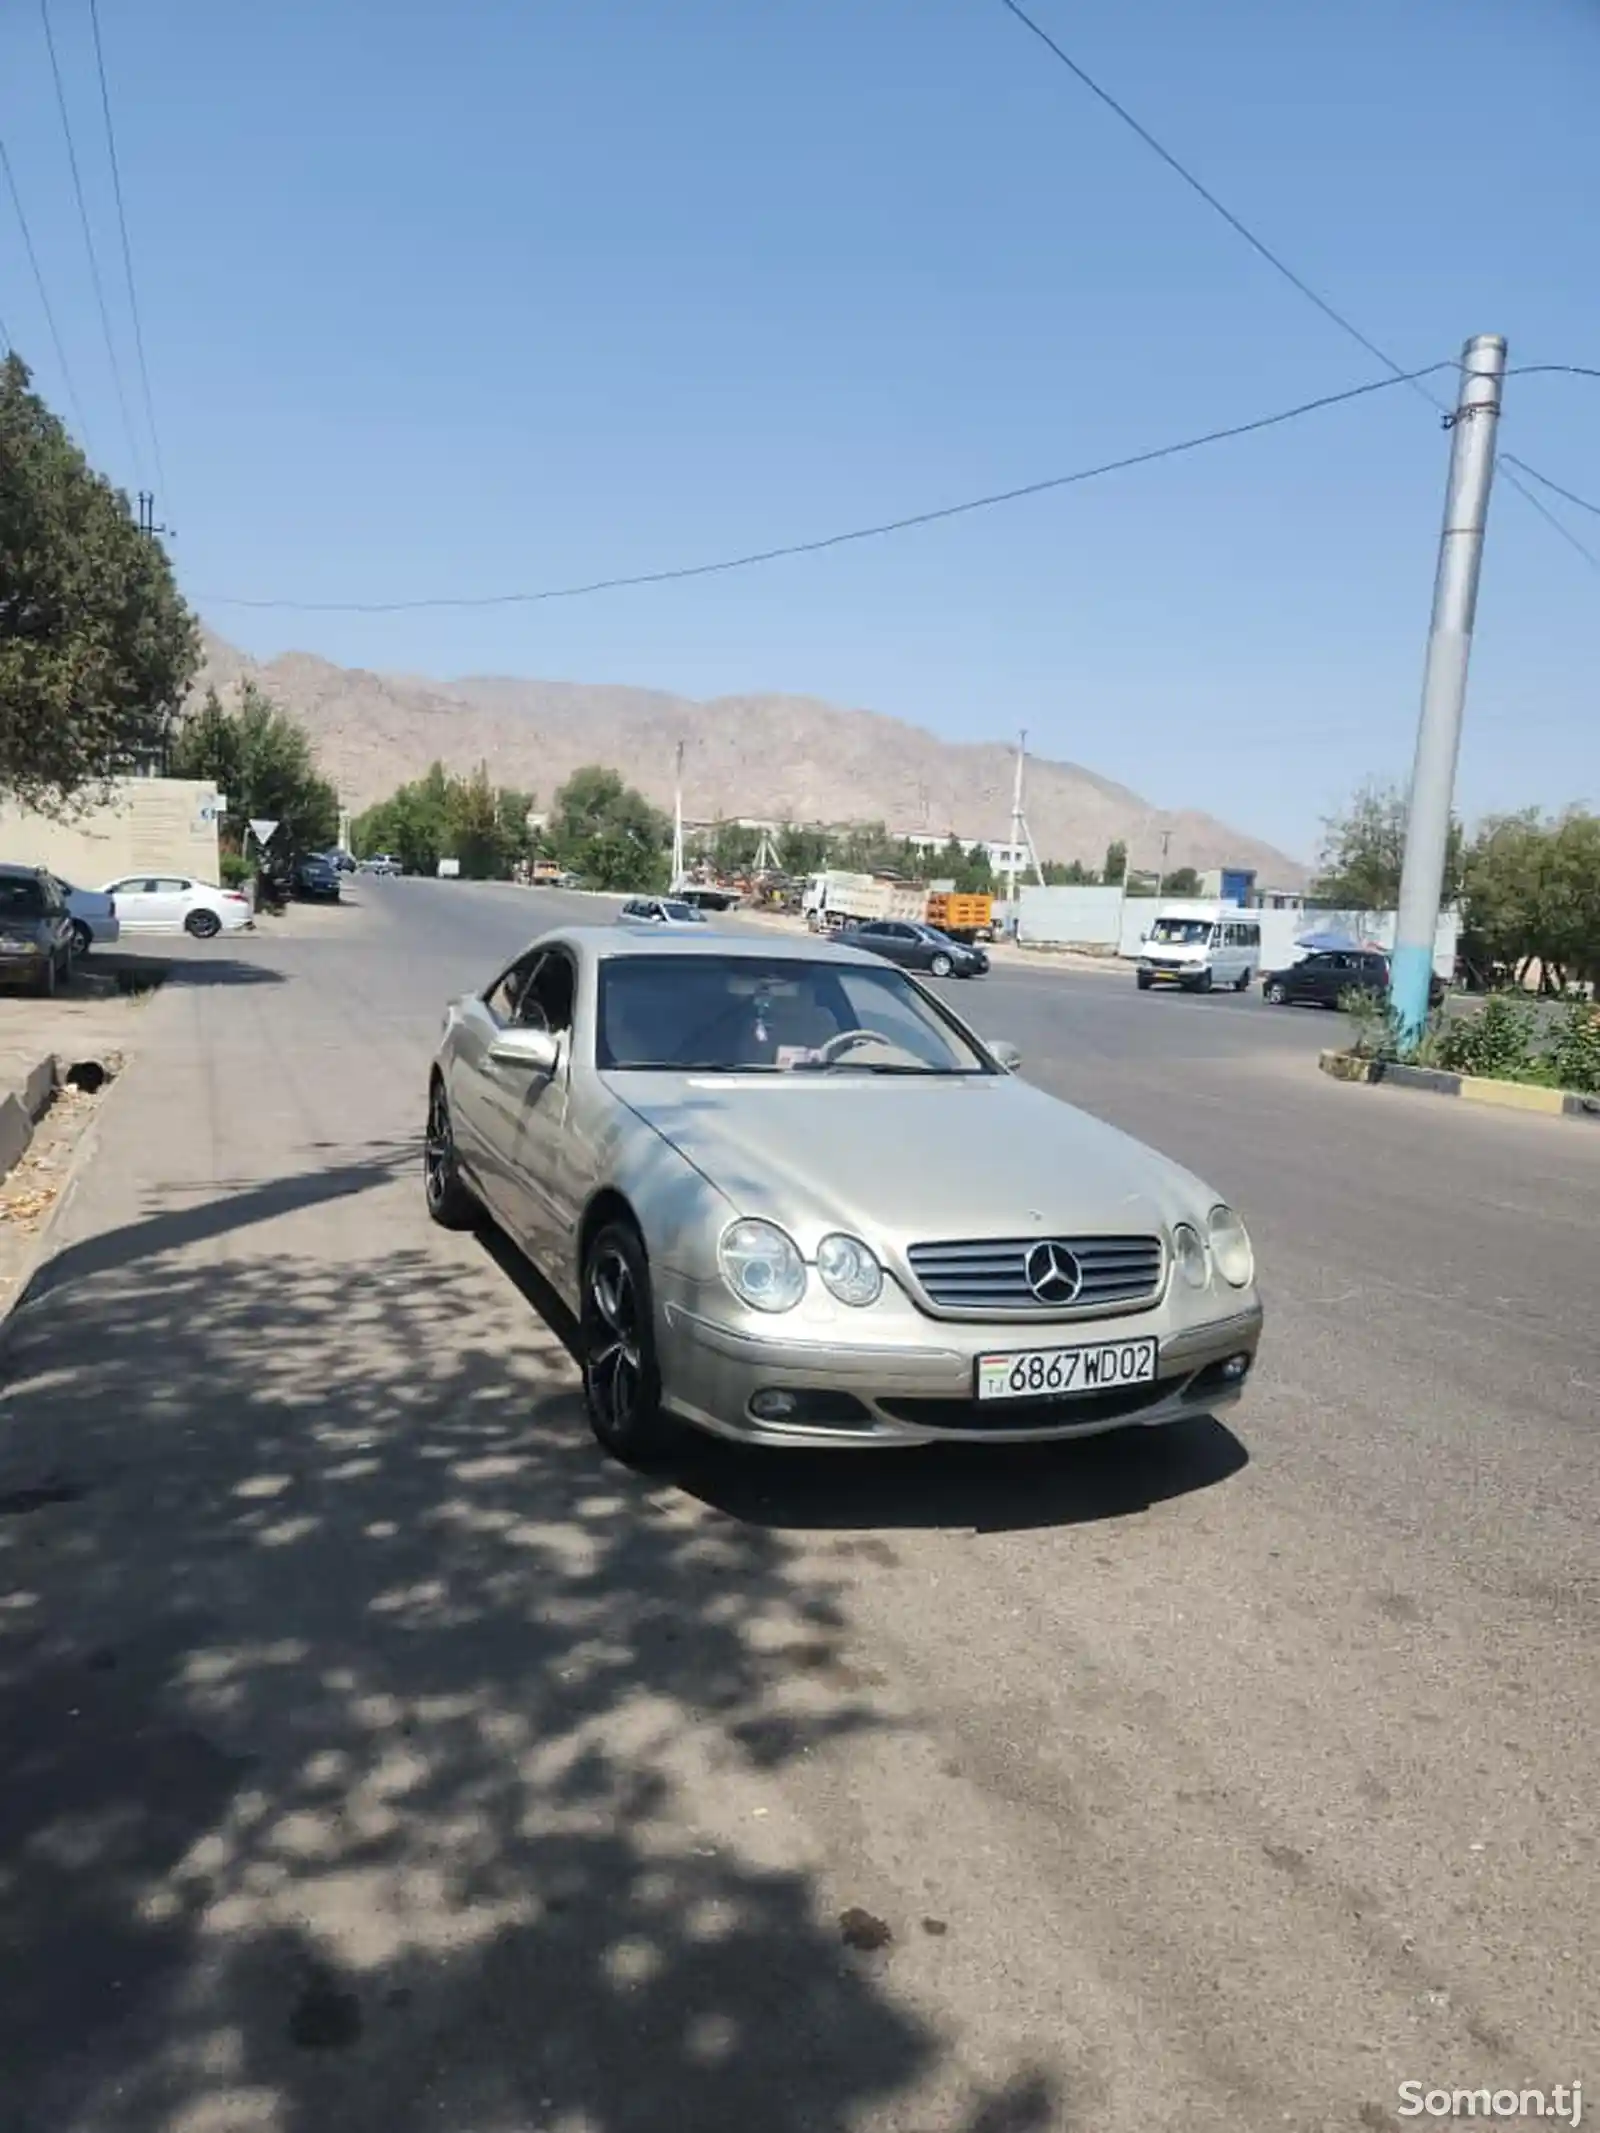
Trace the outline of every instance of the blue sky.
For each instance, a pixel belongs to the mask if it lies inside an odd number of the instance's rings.
[[[1366,381],[1378,367],[1264,266],[992,0],[479,0],[451,8],[406,0],[100,0],[178,570],[211,625],[258,654],[302,646],[343,662],[417,673],[518,673],[716,693],[776,688],[877,708],[965,739],[1030,730],[1030,745],[1309,852],[1319,820],[1362,776],[1408,770],[1447,451],[1436,417],[1404,388],[1261,437],[943,526],[729,577],[534,607],[374,616],[246,611],[213,596],[378,600],[536,588],[796,540],[1100,460]],[[1506,332],[1513,362],[1600,362],[1600,10],[1588,0],[1117,1],[1035,0],[1038,17],[1308,279],[1408,367],[1454,356],[1471,332]],[[1503,485],[1493,508],[1459,796],[1465,811],[1600,797],[1600,577]],[[100,464],[137,487],[89,280],[36,6],[0,18],[0,117]],[[1600,382],[1532,377],[1509,383],[1503,443],[1578,492],[1600,499]],[[128,392],[136,379],[84,0],[51,3]],[[66,400],[8,199],[0,193],[0,313],[55,405]],[[1600,520],[1565,514],[1598,555]]]

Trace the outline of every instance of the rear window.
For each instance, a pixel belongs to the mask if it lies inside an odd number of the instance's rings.
[[[46,903],[42,888],[37,881],[0,876],[0,918],[19,920],[42,919],[46,914]]]

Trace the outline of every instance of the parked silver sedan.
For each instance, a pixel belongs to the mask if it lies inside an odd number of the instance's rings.
[[[1015,1078],[1016,1052],[973,1035],[939,998],[868,951],[810,941],[753,941],[688,929],[650,934],[608,925],[545,934],[484,990],[451,1003],[430,1077],[425,1160],[427,1208],[446,1227],[469,1227],[487,1209],[576,1316],[588,1414],[601,1444],[628,1462],[658,1457],[682,1424],[764,1444],[860,1446],[1063,1438],[1205,1413],[1237,1398],[1252,1366],[1262,1325],[1252,1248],[1240,1218],[1201,1180],[1123,1134]]]

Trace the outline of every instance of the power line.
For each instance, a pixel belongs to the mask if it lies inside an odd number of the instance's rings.
[[[97,0],[89,0],[89,11],[120,236],[144,405],[159,479],[165,497],[167,489],[166,475],[150,380],[137,295],[128,226],[101,37]]]
[[[313,612],[385,613],[447,608],[483,608],[541,603],[715,575],[815,553],[944,521],[1133,469],[1283,425],[1319,411],[1393,389],[1458,365],[1450,360],[1329,394],[1253,420],[1215,429],[1084,468],[939,507],[820,537],[708,562],[615,577],[539,591],[475,596],[444,596],[384,602],[340,602],[247,598],[202,594],[196,596],[203,605]]]
[[[1215,194],[1126,107],[1091,74],[1016,0],[1000,0],[1000,4],[1024,26],[1090,93],[1136,135],[1190,189],[1292,287],[1343,332],[1384,365],[1398,381],[1403,374],[1400,364],[1303,278]],[[1600,572],[1600,562],[1512,472],[1506,480]],[[1513,464],[1554,490],[1558,486],[1519,459]],[[1419,384],[1416,389],[1442,412],[1447,412],[1437,397]]]
[[[57,325],[15,176],[4,141],[0,138],[0,170],[4,174],[19,224],[42,308],[70,403],[77,420],[79,436],[86,452],[91,451],[88,428]]]
[[[124,426],[136,470],[142,479],[142,458],[130,412],[114,339],[84,193],[67,102],[49,12],[49,0],[40,0],[40,9],[77,207],[90,267],[91,277]]]
[[[1538,473],[1523,461],[1509,455],[1501,454],[1502,460],[1516,466],[1561,496],[1568,502],[1596,516],[1600,516],[1600,504],[1588,500]]]

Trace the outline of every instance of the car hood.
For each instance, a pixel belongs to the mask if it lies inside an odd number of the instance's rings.
[[[741,1213],[768,1216],[805,1238],[847,1227],[881,1250],[924,1240],[1047,1232],[1153,1232],[1204,1214],[1218,1196],[1154,1149],[1012,1077],[938,1078],[805,1075],[742,1078],[615,1072],[602,1077],[615,1095],[691,1162]]]

